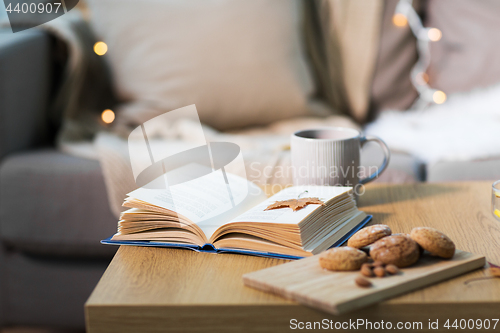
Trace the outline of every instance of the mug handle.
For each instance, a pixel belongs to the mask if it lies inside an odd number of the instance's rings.
[[[365,178],[360,180],[360,184],[365,184],[373,180],[383,173],[387,167],[389,163],[391,154],[389,149],[386,143],[381,139],[375,136],[363,136],[360,141],[361,145],[361,147],[363,147],[365,143],[370,141],[377,142],[381,147],[383,151],[384,155],[384,159],[381,166],[380,167],[377,171]]]

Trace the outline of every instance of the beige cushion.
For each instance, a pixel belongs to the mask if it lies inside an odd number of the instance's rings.
[[[117,121],[134,124],[141,123],[159,114],[191,104],[196,104],[202,122],[221,130],[253,125],[269,124],[274,121],[291,117],[315,114],[309,100],[316,90],[304,55],[301,37],[301,3],[297,0],[256,0],[248,1],[226,0],[146,0],[142,1],[120,0],[88,0],[94,31],[108,44],[109,50],[105,56],[111,65],[119,97],[130,102],[122,108]]]
[[[430,0],[427,5],[426,14],[427,19],[426,26],[439,28],[442,32],[442,40],[431,44],[431,62],[428,71],[431,86],[442,90],[448,94],[467,91],[479,87],[485,87],[500,82],[500,62],[498,58],[500,51],[500,36],[498,32],[500,28],[500,0],[484,0],[472,2],[468,0]]]
[[[373,77],[371,88],[371,105],[372,117],[378,115],[380,111],[391,109],[394,110],[407,110],[418,96],[416,89],[413,86],[410,79],[410,73],[417,60],[417,50],[416,39],[413,35],[408,25],[404,27],[398,27],[393,24],[392,18],[395,12],[396,6],[399,0],[386,0],[384,4],[377,60]],[[414,6],[418,8],[419,1],[413,1]]]
[[[307,41],[319,86],[319,90],[326,100],[337,110],[352,117],[359,122],[366,121],[370,99],[370,91],[372,78],[377,56],[378,43],[383,6],[383,0],[317,0],[317,1],[304,1],[307,13],[305,26],[307,34]]]
[[[332,27],[338,39],[341,57],[341,61],[343,76],[343,82],[349,103],[350,112],[354,119],[360,122],[366,121],[369,104],[370,91],[372,78],[376,63],[381,20],[383,8],[383,0],[328,0],[333,5],[329,7],[332,18]]]

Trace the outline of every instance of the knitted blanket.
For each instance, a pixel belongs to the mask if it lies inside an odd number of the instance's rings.
[[[478,89],[470,92],[451,95],[445,103],[440,105],[434,105],[424,110],[396,111],[386,111],[374,122],[366,127],[366,133],[381,137],[393,151],[402,151],[414,155],[429,165],[441,161],[461,161],[490,158],[500,156],[500,145],[496,138],[500,129],[500,84],[488,88]]]

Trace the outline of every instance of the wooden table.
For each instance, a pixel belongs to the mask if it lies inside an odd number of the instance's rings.
[[[243,285],[241,276],[246,273],[286,262],[282,260],[227,254],[202,254],[184,250],[122,246],[119,250],[85,305],[87,328],[89,333],[108,332],[273,332],[291,331],[290,320],[295,319],[299,322],[330,320],[334,322],[362,319],[374,322],[422,322],[422,331],[427,331],[429,321],[439,320],[440,331],[448,318],[452,324],[455,319],[500,319],[500,279],[482,280],[464,284],[469,279],[488,276],[487,270],[481,270],[342,316],[334,316],[310,309],[278,297],[248,288]],[[440,229],[451,237],[459,249],[485,255],[488,261],[500,264],[500,223],[491,216],[491,182],[398,185],[390,186],[373,184],[368,186],[365,194],[360,198],[359,205],[365,212],[374,215],[374,222],[389,224],[394,232],[409,232],[413,226],[431,226]],[[495,331],[500,330],[499,322]]]

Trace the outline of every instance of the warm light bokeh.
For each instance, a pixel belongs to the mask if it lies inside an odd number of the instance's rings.
[[[398,27],[403,27],[407,25],[408,21],[406,16],[400,13],[397,13],[393,16],[392,20],[394,25]]]
[[[440,40],[442,36],[442,32],[439,29],[435,28],[430,28],[428,31],[428,36],[429,40],[430,40],[435,42]]]
[[[102,112],[101,117],[104,123],[109,124],[113,122],[115,118],[115,115],[113,111],[109,109],[107,109]]]
[[[97,55],[101,56],[107,53],[108,48],[107,44],[101,41],[94,43],[94,51]]]
[[[447,97],[445,93],[443,91],[437,90],[439,91],[434,92],[433,97],[433,101],[437,104],[442,104],[446,101]]]
[[[428,74],[424,72],[421,72],[416,75],[416,83],[420,85],[425,85],[429,82],[429,78]]]

